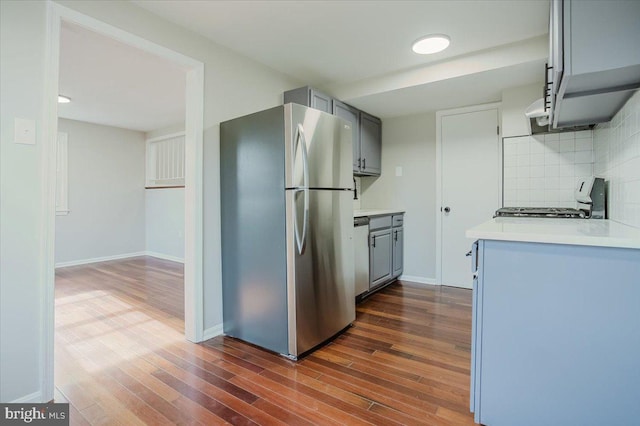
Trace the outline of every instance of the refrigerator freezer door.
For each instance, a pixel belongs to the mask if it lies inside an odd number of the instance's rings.
[[[286,141],[285,160],[286,188],[300,188],[305,187],[305,165],[307,166],[308,188],[352,188],[353,184],[352,175],[352,137],[351,124],[335,116],[310,108],[295,104],[286,104],[285,109],[285,137]],[[303,151],[302,143],[306,145],[306,152]]]
[[[289,306],[295,306],[295,310],[289,310],[289,354],[296,357],[333,336],[346,327],[355,320],[354,259],[353,234],[352,199],[352,191],[334,190],[309,190],[309,207],[306,249],[300,255],[292,231],[288,230],[287,250],[289,258],[287,287]],[[293,210],[292,215],[300,220],[304,215],[304,196],[294,191],[287,191],[287,208]],[[293,228],[293,223],[287,223],[287,228]]]

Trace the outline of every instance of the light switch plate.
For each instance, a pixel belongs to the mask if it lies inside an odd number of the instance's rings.
[[[397,177],[401,177],[403,174],[403,168],[400,166],[396,166],[395,171],[396,178]]]
[[[14,142],[18,144],[36,145],[36,125],[35,120],[19,118],[15,118],[14,123]]]

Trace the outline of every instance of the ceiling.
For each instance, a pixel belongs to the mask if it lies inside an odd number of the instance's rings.
[[[327,91],[339,98],[383,117],[393,116],[500,100],[500,94],[503,89],[517,85],[541,83],[547,51],[549,0],[489,1],[485,0],[429,1],[274,1],[213,1],[169,0],[161,1],[133,0],[135,4],[179,25],[186,27],[216,42],[308,84]],[[439,54],[423,56],[414,54],[411,49],[412,42],[426,34],[443,33],[451,37],[451,46]],[[430,73],[433,67],[441,69],[438,78],[427,81],[401,81],[404,73]],[[443,65],[471,56],[476,59],[467,64],[462,75],[458,66],[442,73]],[[519,55],[518,62],[502,60],[521,44],[529,47],[527,56]],[[489,67],[477,67],[476,62],[487,61],[477,55],[487,53],[492,59],[500,55],[504,56]],[[366,90],[354,91],[354,86],[366,86]],[[531,48],[532,40],[537,42],[536,48]]]
[[[73,99],[69,104],[58,104],[59,117],[146,132],[183,123],[185,118],[185,103],[186,71],[169,61],[78,26],[64,22],[61,31],[59,93]]]
[[[543,66],[548,53],[547,39],[549,0],[395,1],[249,1],[133,0],[134,4],[235,51],[381,117],[389,117],[498,101],[503,90],[512,87],[542,82]],[[65,24],[62,31],[60,69],[60,91],[75,101],[59,107],[61,117],[145,131],[177,124],[184,120],[185,72],[177,66],[162,59],[76,26]],[[451,37],[451,45],[446,51],[428,56],[416,55],[411,50],[411,43],[425,34],[444,33]]]

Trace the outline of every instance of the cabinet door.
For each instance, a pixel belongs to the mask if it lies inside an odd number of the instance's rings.
[[[330,114],[332,113],[332,99],[331,97],[308,86],[301,87],[284,92],[284,103],[296,103],[326,112]]]
[[[380,175],[381,171],[381,120],[362,111],[360,114],[360,155],[362,160],[361,173],[368,175]]]
[[[314,89],[311,89],[310,94],[310,106],[315,109],[321,110],[330,114],[332,113],[332,98]]]
[[[334,99],[333,106],[333,114],[350,122],[352,126],[352,141],[353,163],[353,172],[359,172],[361,163],[360,154],[360,129],[359,118],[360,112],[355,108]]]
[[[370,233],[370,288],[373,288],[387,281],[391,277],[392,269],[392,236],[391,229],[386,229]]]
[[[393,244],[393,272],[392,276],[397,277],[401,275],[403,270],[403,228],[402,227],[398,228],[392,228]]]

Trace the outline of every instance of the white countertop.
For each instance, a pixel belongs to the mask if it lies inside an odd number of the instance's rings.
[[[561,219],[539,218],[518,218],[502,217],[493,219],[466,231],[466,237],[476,239],[516,241],[545,243],[626,248],[633,248],[640,249],[640,229],[609,220],[591,219]]]
[[[357,217],[363,217],[367,216],[370,217],[377,216],[381,216],[397,214],[403,214],[404,212],[403,210],[385,209],[365,209],[363,210],[354,210],[353,214],[354,218]]]

